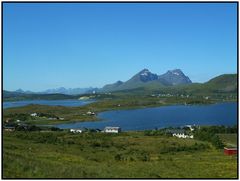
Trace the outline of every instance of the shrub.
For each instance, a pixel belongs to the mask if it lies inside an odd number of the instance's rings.
[[[123,160],[123,156],[120,154],[116,154],[118,155],[114,155],[116,156],[114,157],[116,161],[122,161]]]
[[[219,136],[215,135],[211,138],[211,143],[217,148],[221,149],[225,146],[224,145],[220,139]]]
[[[51,127],[50,130],[53,131],[61,131],[61,129],[56,127]]]
[[[93,147],[100,147],[101,146],[101,142],[99,141],[95,141],[90,145]]]
[[[223,133],[227,130],[230,129],[223,126],[211,126],[209,127],[203,127],[199,129],[195,130],[194,134],[194,138],[200,140],[204,141],[208,141],[208,142],[212,143],[212,145],[219,149],[223,148],[224,146],[224,145],[220,139],[216,134],[219,133]]]

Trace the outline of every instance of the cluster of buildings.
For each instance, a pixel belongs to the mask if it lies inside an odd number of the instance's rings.
[[[171,94],[167,93],[169,94],[152,94],[151,97],[171,97],[175,96],[184,98],[188,98],[191,96],[187,94],[187,95],[180,94],[182,95],[178,94],[174,94],[176,95]]]
[[[61,118],[57,117],[47,117],[49,120],[64,120],[64,118],[60,117]],[[42,117],[37,113],[31,113],[30,116],[35,117]],[[41,116],[45,118],[46,118],[46,116]]]
[[[193,139],[193,135],[191,133],[191,135],[186,133],[184,130],[180,129],[170,129],[172,130],[167,130],[166,132],[171,134],[173,137],[184,138],[189,138]]]
[[[151,97],[173,97],[174,95],[167,93],[169,94],[152,94]]]
[[[107,126],[109,127],[106,127],[102,130],[96,129],[93,131],[97,132],[112,133],[119,133],[121,132],[121,128],[119,127],[113,127]],[[70,129],[70,132],[75,133],[82,133],[87,131],[87,129],[85,128],[79,128],[75,129]]]
[[[90,115],[95,115],[95,113],[90,111],[89,111],[85,114]]]
[[[94,116],[96,115],[96,113],[92,111],[88,111],[88,112],[81,114],[85,116],[85,115]]]
[[[191,125],[186,125],[184,126],[180,129],[170,129],[166,130],[166,132],[171,134],[172,136],[180,138],[188,138],[193,139],[194,137],[192,133],[194,131],[194,127]],[[186,131],[186,127],[187,129],[190,131]]]

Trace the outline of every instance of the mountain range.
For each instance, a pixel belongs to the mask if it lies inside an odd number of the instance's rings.
[[[62,87],[55,89],[50,89],[40,92],[22,91],[24,90],[19,89],[15,91],[5,91],[3,92],[5,96],[11,97],[16,95],[23,96],[26,94],[31,94],[33,97],[35,93],[40,97],[42,97],[41,94],[51,94],[74,95],[85,94],[97,92],[101,93],[108,92],[127,92],[131,91],[132,92],[136,91],[144,93],[150,91],[152,92],[157,91],[173,93],[179,92],[198,93],[196,94],[203,93],[237,93],[237,74],[224,74],[216,77],[204,83],[194,83],[179,69],[169,70],[165,73],[161,75],[158,75],[149,71],[148,69],[143,69],[128,80],[124,82],[120,80],[112,84],[108,84],[100,88],[91,88],[93,87],[85,88],[71,88],[67,89]]]
[[[98,90],[98,88],[91,88],[93,87],[85,88],[68,88],[61,87],[53,89],[48,89],[43,91],[37,92],[29,91],[25,91],[21,89],[16,89],[18,90],[12,92],[27,94],[60,94],[73,95],[77,95],[82,94],[91,93]]]
[[[129,89],[133,89],[141,87],[163,87],[168,86],[183,85],[190,84],[193,82],[179,69],[170,70],[165,73],[161,75],[158,75],[149,71],[148,69],[143,69],[143,70],[139,72],[131,78],[125,82],[119,81],[115,82],[117,83],[109,84],[104,86],[101,91],[105,92],[108,91],[116,91]]]

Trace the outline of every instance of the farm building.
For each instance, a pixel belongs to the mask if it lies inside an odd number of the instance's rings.
[[[95,115],[95,113],[90,111],[89,111],[85,114],[90,115]]]
[[[105,133],[117,133],[121,132],[121,128],[119,127],[105,127],[104,130]]]
[[[190,135],[186,134],[184,130],[180,129],[174,129],[172,130],[167,130],[166,132],[173,134],[172,135],[172,136],[180,138],[191,138],[192,140],[193,136],[194,135]]]
[[[227,147],[224,147],[224,154],[227,155],[236,155],[237,153],[237,148],[235,147],[231,148]]]
[[[70,132],[75,133],[81,133],[85,131],[85,129],[79,128],[77,129],[70,129]]]
[[[11,126],[5,126],[4,129],[6,131],[14,131],[15,129],[15,127]]]
[[[36,117],[37,115],[37,113],[34,113],[30,114],[31,116]]]

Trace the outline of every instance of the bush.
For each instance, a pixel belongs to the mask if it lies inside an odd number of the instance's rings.
[[[167,136],[169,135],[162,130],[146,130],[145,132],[144,130],[144,135],[147,136],[161,136],[166,135]]]
[[[90,145],[93,147],[100,147],[101,146],[101,142],[99,141],[95,141]]]
[[[208,127],[203,127],[194,131],[194,138],[199,140],[206,141],[210,142],[214,146],[219,149],[223,148],[224,146],[223,142],[220,139],[216,134],[221,133],[225,133],[227,131],[231,130],[231,128],[222,126],[212,126]]]
[[[116,154],[118,155],[114,155],[116,156],[114,157],[116,161],[122,161],[123,160],[123,156],[120,154]]]
[[[40,131],[41,129],[41,128],[34,125],[32,125],[28,127],[27,130],[30,131]]]
[[[53,131],[61,131],[61,129],[56,127],[51,127],[50,130]]]
[[[142,153],[140,157],[140,160],[143,161],[150,161],[150,157],[148,153]]]
[[[224,145],[220,139],[219,136],[215,135],[211,138],[211,142],[216,148],[220,149],[224,148]]]
[[[209,148],[209,145],[208,144],[200,143],[196,143],[194,144],[189,146],[185,145],[182,146],[178,144],[174,145],[176,146],[172,146],[166,147],[168,146],[163,147],[160,151],[160,153],[171,153],[185,151],[191,152],[194,151],[200,151],[205,150]]]

